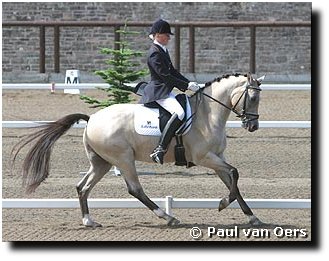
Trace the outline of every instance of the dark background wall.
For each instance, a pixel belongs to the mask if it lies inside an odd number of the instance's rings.
[[[89,2],[80,3],[66,2],[42,3],[38,2],[30,3],[2,3],[2,21],[123,21],[127,19],[131,21],[153,21],[159,18],[165,19],[170,22],[197,21],[311,21],[312,3],[291,3],[287,2],[277,3],[251,3],[191,2],[172,2],[168,3],[132,2]],[[311,27],[283,28],[262,28],[256,30],[256,74],[265,73],[275,75],[299,75],[310,77],[311,65]],[[249,28],[197,28],[195,32],[195,67],[196,73],[213,73],[221,74],[231,72],[244,72],[249,70],[249,55],[250,35]],[[113,28],[99,27],[66,27],[61,29],[60,34],[61,73],[68,69],[78,69],[83,72],[92,74],[93,70],[106,68],[104,61],[106,57],[98,52],[100,47],[114,47]],[[2,27],[2,64],[3,76],[7,73],[39,73],[39,29],[31,27]],[[135,49],[147,51],[150,44],[148,37],[149,27],[143,28],[130,28],[142,33],[129,39]],[[46,32],[46,73],[53,73],[53,28],[47,27]],[[188,29],[181,29],[181,69],[183,73],[188,71]],[[174,61],[174,38],[169,46]],[[146,66],[146,56],[139,60]]]

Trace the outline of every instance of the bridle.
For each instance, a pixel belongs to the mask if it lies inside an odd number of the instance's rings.
[[[238,118],[240,118],[243,124],[245,124],[250,121],[255,120],[259,118],[259,114],[254,113],[246,111],[247,103],[248,91],[251,89],[258,91],[259,91],[263,90],[258,86],[256,87],[252,85],[248,82],[246,82],[245,87],[245,89],[233,107],[228,106],[222,102],[203,92],[204,88],[201,88],[200,91],[203,95],[214,101],[229,110],[236,114]],[[237,109],[236,108],[243,96],[244,98],[243,107],[241,112],[237,111]]]
[[[258,84],[259,85],[256,87],[247,82],[245,85],[245,89],[234,106],[232,108],[228,106],[222,102],[203,92],[205,88],[206,88],[212,85],[209,85],[204,87],[199,89],[199,90],[192,95],[193,96],[199,94],[201,94],[205,96],[226,108],[236,114],[238,118],[240,118],[243,126],[246,126],[249,121],[255,120],[259,118],[259,114],[248,112],[246,112],[248,90],[253,89],[257,91],[263,90],[259,87],[260,83],[257,80]],[[194,112],[189,118],[185,120],[185,123],[190,122],[189,124],[182,124],[176,132],[176,135],[182,135],[185,131],[192,123],[191,119],[196,115],[198,108],[199,104],[197,101],[196,106],[196,108]],[[243,107],[241,112],[237,111],[236,107],[244,95],[244,102]],[[249,116],[254,116],[250,119]]]

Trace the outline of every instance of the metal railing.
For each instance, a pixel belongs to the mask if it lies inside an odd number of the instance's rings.
[[[248,27],[250,30],[250,52],[249,71],[254,74],[256,70],[256,27],[311,27],[311,21],[237,21],[235,22],[172,22],[171,25],[175,30],[175,66],[179,71],[180,67],[180,43],[181,45],[180,32],[181,28],[189,28],[189,62],[188,73],[195,73],[195,28],[206,27]],[[120,39],[120,35],[116,32],[120,27],[124,26],[125,22],[93,21],[2,21],[2,27],[39,27],[39,73],[45,73],[45,57],[46,47],[45,27],[54,27],[54,73],[60,73],[60,27],[113,27],[114,31],[114,49],[119,47],[115,43]],[[127,26],[136,27],[150,27],[153,22],[127,22]]]

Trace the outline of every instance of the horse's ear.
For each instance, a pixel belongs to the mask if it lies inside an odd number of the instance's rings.
[[[261,85],[262,81],[265,79],[266,75],[265,75],[261,76],[261,77],[257,79],[258,85]]]
[[[251,84],[253,79],[251,74],[249,71],[247,74],[247,79],[249,84]]]

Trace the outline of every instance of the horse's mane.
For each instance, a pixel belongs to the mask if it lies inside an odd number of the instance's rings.
[[[215,82],[220,82],[222,79],[232,77],[238,77],[242,75],[245,77],[247,77],[247,74],[237,73],[232,73],[230,74],[223,74],[222,76],[218,77],[217,77],[213,80],[205,83],[205,84],[204,88],[200,88],[197,92],[193,93],[190,97],[192,97],[201,92],[206,88],[210,86]]]
[[[223,74],[222,76],[218,77],[217,77],[213,80],[205,83],[205,87],[207,87],[211,85],[212,83],[216,82],[220,82],[222,79],[231,77],[232,76],[238,77],[242,75],[246,77],[247,77],[247,74],[235,73],[231,73],[233,74]]]

